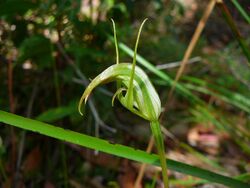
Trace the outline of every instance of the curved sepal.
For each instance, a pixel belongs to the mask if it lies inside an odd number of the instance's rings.
[[[99,85],[102,84],[114,81],[121,81],[121,86],[126,92],[124,96],[121,92],[117,97],[118,99],[125,108],[145,119],[151,121],[157,120],[160,114],[161,110],[161,103],[158,95],[150,81],[148,77],[142,69],[137,66],[135,68],[133,83],[133,101],[128,101],[127,93],[131,76],[131,72],[133,71],[132,64],[126,63],[119,63],[121,64],[116,64],[109,67],[100,74],[94,79],[91,82],[84,92],[80,100],[78,107],[80,113],[82,115],[81,108],[83,101],[86,102],[93,89]],[[133,104],[131,107],[131,103]]]

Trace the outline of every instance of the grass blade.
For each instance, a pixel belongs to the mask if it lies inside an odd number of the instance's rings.
[[[250,113],[250,107],[248,103],[247,102],[249,101],[246,97],[241,95],[237,93],[231,92],[231,93],[225,90],[221,89],[222,92],[225,92],[223,93],[217,93],[210,90],[204,87],[198,86],[191,84],[185,84],[186,87],[192,90],[194,90],[202,93],[211,95],[219,98],[224,101],[237,107],[242,110],[243,110],[248,113]],[[243,100],[246,99],[245,101]]]
[[[146,163],[160,166],[159,159],[158,155],[153,154],[149,154],[145,152],[140,150],[136,150],[130,147],[117,144],[112,144],[105,140],[68,130],[45,123],[23,117],[0,110],[0,122],[4,123],[27,130],[35,132],[54,138],[65,141],[85,147],[97,150],[128,159],[143,163]],[[228,177],[206,170],[196,167],[188,165],[183,163],[168,159],[167,162],[169,166],[169,169],[177,171],[186,174],[205,179],[212,182],[221,184],[225,185],[229,187],[238,188],[246,188],[250,187],[250,185],[241,181]]]
[[[138,54],[137,55],[136,59],[138,63],[156,75],[163,80],[166,81],[167,84],[171,86],[174,84],[174,80],[171,78],[166,74],[163,71],[159,70],[156,68],[148,61]],[[180,84],[176,83],[176,90],[185,97],[189,99],[190,101],[195,102],[202,103],[202,100],[201,100]],[[119,45],[120,49],[126,53],[130,56],[133,57],[133,49],[132,51],[129,47],[122,43],[119,43]],[[113,40],[112,38],[111,40]]]
[[[242,16],[242,18],[243,16],[245,20],[250,24],[250,17],[247,13],[238,2],[237,0],[231,0],[232,2],[238,10]]]
[[[51,123],[61,119],[70,115],[77,112],[75,108],[76,103],[73,103],[68,106],[62,106],[54,108],[52,108],[42,113],[35,118],[39,121],[43,121],[49,123]]]
[[[240,46],[241,46],[243,52],[248,60],[249,65],[250,63],[250,51],[248,46],[247,45],[245,40],[241,35],[233,19],[231,14],[228,9],[225,3],[218,3],[218,7],[219,7],[227,23],[231,29],[234,35],[238,41]]]

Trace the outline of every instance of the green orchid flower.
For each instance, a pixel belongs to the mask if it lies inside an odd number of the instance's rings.
[[[81,109],[83,102],[86,104],[87,100],[94,88],[101,84],[103,84],[115,81],[117,84],[117,90],[114,95],[112,101],[112,106],[115,98],[117,98],[124,107],[133,113],[150,122],[151,129],[154,136],[162,168],[162,172],[164,184],[166,188],[168,188],[167,168],[163,138],[161,132],[159,121],[159,117],[161,112],[161,102],[159,97],[154,87],[146,74],[140,67],[136,66],[136,57],[139,40],[142,28],[147,19],[144,20],[141,25],[138,33],[134,51],[133,63],[119,63],[119,53],[117,40],[116,35],[116,29],[114,21],[111,19],[113,25],[114,33],[114,38],[116,50],[116,64],[112,65],[102,72],[95,78],[91,82],[85,90],[79,102],[78,109],[81,115],[83,115]]]

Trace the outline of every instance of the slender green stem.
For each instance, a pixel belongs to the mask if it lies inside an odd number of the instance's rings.
[[[165,188],[169,188],[169,184],[167,172],[167,168],[166,157],[164,143],[162,135],[160,126],[159,121],[152,121],[154,122],[150,122],[151,129],[154,137],[158,152],[162,169],[162,172],[163,180]]]
[[[243,52],[248,60],[249,66],[250,64],[250,51],[248,46],[247,45],[245,40],[241,35],[231,15],[225,3],[218,3],[218,5],[222,13],[225,18],[225,19],[232,31],[238,41],[240,46],[241,46]]]
[[[155,176],[154,174],[153,180],[150,186],[150,188],[155,188],[156,186],[158,174],[158,172],[155,172]]]
[[[238,10],[242,16],[243,18],[244,16],[244,18],[250,25],[250,17],[240,4],[237,0],[231,0],[232,2]]]

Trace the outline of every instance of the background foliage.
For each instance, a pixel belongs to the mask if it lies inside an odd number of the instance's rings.
[[[145,17],[150,18],[142,33],[139,49],[139,54],[155,66],[150,70],[146,69],[164,104],[178,68],[178,63],[182,58],[198,22],[206,6],[206,1],[192,1],[188,4],[182,1],[146,0],[148,1],[86,0],[48,0],[44,1],[34,0],[1,0],[0,5],[0,69],[0,109],[39,120],[56,124],[65,128],[94,135],[118,143],[128,145],[145,150],[150,134],[150,129],[147,123],[126,111],[117,102],[114,108],[111,107],[111,97],[116,87],[111,84],[95,91],[83,118],[77,113],[77,103],[88,82],[107,67],[115,63],[115,47],[109,37],[112,33],[110,17],[116,21],[118,32],[118,40],[133,48],[138,26]],[[162,123],[172,137],[167,137],[166,142],[170,158],[180,159],[184,156],[186,162],[219,171],[231,176],[249,173],[250,107],[250,73],[246,58],[219,10],[215,8],[192,55],[196,60],[188,66],[170,103]],[[107,187],[124,186],[125,182],[133,181],[139,166],[123,160],[112,163],[113,159],[101,155],[97,156],[90,151],[79,148],[69,144],[65,145],[48,138],[18,130],[12,130],[5,127],[0,130],[1,137],[0,154],[1,183],[7,187],[12,178],[16,178],[18,184],[33,187],[41,187],[50,185],[55,187],[85,185],[89,187]],[[227,0],[227,5],[243,37],[249,46],[249,25],[231,2]],[[190,184],[185,181],[187,177],[172,173],[172,184],[178,186],[182,184],[203,186],[203,182],[192,179]],[[132,62],[127,49],[121,48],[121,61]],[[144,183],[145,187],[154,183],[154,176],[147,171]],[[172,66],[177,60],[177,66],[160,71],[155,68],[160,65]],[[238,1],[244,8],[249,7],[249,1]],[[249,174],[242,179],[249,181]],[[141,64],[146,62],[140,59]]]

